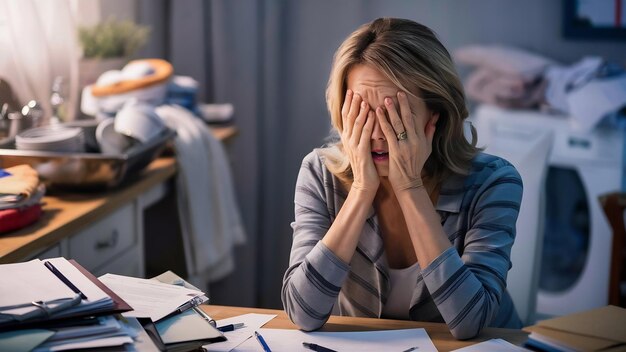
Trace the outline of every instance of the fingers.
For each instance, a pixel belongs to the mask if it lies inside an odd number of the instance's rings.
[[[341,116],[345,116],[344,127],[344,131],[349,138],[353,133],[353,129],[355,121],[359,114],[361,110],[360,106],[363,101],[361,96],[357,93],[349,91],[351,93],[346,95],[346,99],[350,95],[350,104],[344,104],[344,109],[346,105],[349,106],[346,114]]]
[[[353,145],[358,145],[361,139],[363,132],[364,125],[366,124],[367,114],[368,116],[369,107],[366,102],[362,101],[359,108],[359,112],[354,122],[352,132],[350,136],[350,140]]]
[[[396,135],[401,133],[406,130],[402,120],[396,108],[392,99],[387,96],[384,100],[385,107],[388,113],[389,117],[389,121],[394,130]]]
[[[341,111],[342,121],[342,130],[345,130],[347,127],[347,117],[351,104],[353,96],[353,94],[352,90],[347,90],[342,107]]]
[[[373,130],[376,118],[375,113],[371,110],[367,108],[367,119],[363,128],[360,139],[359,144],[367,148],[369,153],[371,150],[371,146],[370,139],[372,135]]]
[[[390,150],[395,151],[397,147],[397,143],[398,143],[396,134],[391,124],[387,119],[384,109],[381,107],[376,107],[376,116],[379,123],[382,131],[387,141]]]
[[[416,131],[415,125],[415,121],[411,112],[409,103],[408,98],[405,92],[400,91],[397,94],[400,109],[401,119],[403,124],[407,131],[412,132]]]

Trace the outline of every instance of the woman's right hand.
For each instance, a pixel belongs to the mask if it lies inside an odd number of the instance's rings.
[[[369,106],[358,93],[355,93],[351,90],[347,90],[341,113],[342,113],[343,130],[341,134],[341,139],[344,151],[349,159],[353,175],[353,180],[352,189],[356,189],[371,194],[375,194],[379,186],[380,180],[371,155],[371,137],[376,117],[373,111],[370,110]]]

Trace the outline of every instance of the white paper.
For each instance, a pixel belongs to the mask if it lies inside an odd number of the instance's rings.
[[[254,332],[260,329],[265,324],[277,316],[274,314],[262,314],[251,313],[219,320],[216,322],[218,327],[230,324],[241,323],[245,323],[244,327],[232,331],[226,332],[224,334],[228,340],[203,346],[203,348],[210,352],[227,352],[232,350],[239,345],[253,336]]]
[[[338,351],[378,352],[383,351],[404,351],[416,347],[414,351],[422,352],[437,351],[426,331],[422,327],[413,329],[348,332],[304,332],[299,330],[283,329],[258,329],[260,334],[273,352],[295,352],[299,351],[310,352],[310,350],[303,347],[302,342],[314,343]],[[261,347],[257,339],[249,339],[233,350],[239,352],[260,351]]]
[[[39,258],[28,262],[0,265],[0,307],[5,306],[10,306],[38,301],[42,301],[47,302],[58,299],[70,299],[76,295],[73,291],[51,272]],[[5,311],[8,313],[20,315],[39,308],[33,307],[29,307]]]
[[[179,286],[162,283],[153,280],[136,278],[111,274],[105,274],[99,278],[102,282],[118,295],[132,307],[133,311],[123,313],[124,316],[133,317],[150,317],[153,321],[157,321],[162,318],[173,312],[180,306],[198,296],[204,295],[204,292],[192,290]]]
[[[491,339],[486,341],[466,347],[455,350],[451,352],[517,352],[521,352],[530,351],[530,350],[514,345],[505,340],[501,339]]]

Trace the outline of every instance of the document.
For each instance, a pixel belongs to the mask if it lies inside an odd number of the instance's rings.
[[[530,333],[527,345],[545,349],[570,350],[585,350],[594,351],[620,347],[626,350],[626,309],[614,306],[603,307],[537,322],[535,325],[522,329]]]
[[[70,300],[76,294],[47,268],[46,268],[41,260],[37,259],[28,262],[0,265],[0,312],[18,316],[25,315],[39,309],[29,303],[35,301],[51,302],[65,299]],[[6,307],[23,305],[27,306],[13,309],[2,309]]]
[[[149,317],[155,322],[163,318],[195,298],[200,296],[204,296],[204,292],[188,289],[181,286],[166,284],[153,280],[136,278],[111,274],[106,274],[98,278],[133,308],[133,311],[127,312],[122,315],[132,317]]]
[[[356,332],[304,332],[299,330],[283,329],[269,329],[263,328],[258,330],[270,348],[273,352],[290,351],[311,352],[301,344],[305,342],[316,344],[338,351],[378,352],[383,351],[404,351],[408,350],[420,352],[436,352],[437,350],[424,328],[393,330],[364,331]],[[259,343],[254,339],[248,339],[232,351],[245,352],[259,351]]]
[[[216,322],[218,327],[230,324],[244,323],[244,327],[223,333],[228,340],[223,342],[202,346],[209,352],[227,352],[232,350],[236,347],[252,337],[255,331],[259,330],[262,326],[277,316],[274,314],[262,314],[251,313],[219,320]]]
[[[73,317],[105,311],[114,308],[115,302],[101,289],[69,261],[61,257],[41,261],[37,259],[22,263],[0,265],[0,325],[11,325],[43,319],[49,320],[64,317]],[[49,316],[44,314],[44,309],[40,307],[44,307],[50,312]],[[45,266],[50,265],[52,270]]]
[[[501,339],[491,339],[486,341],[452,351],[453,352],[530,352],[530,350],[512,344],[505,340]]]

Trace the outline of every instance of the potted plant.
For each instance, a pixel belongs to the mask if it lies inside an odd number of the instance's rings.
[[[124,65],[136,52],[140,48],[144,45],[148,38],[150,33],[150,27],[136,24],[132,21],[126,20],[121,21],[111,18],[92,26],[78,28],[78,36],[82,51],[82,58],[80,64],[80,86],[83,87],[96,81],[100,74],[106,71],[116,69],[121,69]]]

